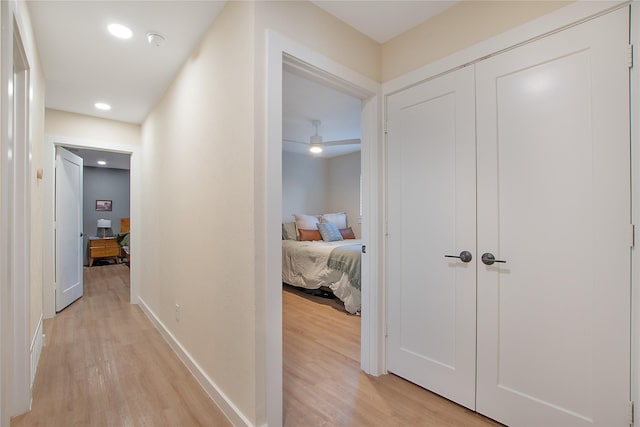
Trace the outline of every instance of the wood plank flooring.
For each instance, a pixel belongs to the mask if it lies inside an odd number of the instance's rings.
[[[42,354],[34,387],[32,412],[12,419],[11,427],[40,427],[165,426],[230,426],[229,421],[209,398],[137,305],[129,305],[129,270],[124,264],[84,268],[84,296],[52,319],[45,320],[44,327],[47,342]]]
[[[12,419],[11,427],[96,427],[151,426],[155,427],[230,426],[229,422],[201,388],[139,308],[129,304],[129,268],[120,264],[85,268],[85,295],[54,318],[45,320],[46,346],[43,350],[34,388],[32,412]],[[311,426],[449,426],[482,427],[499,425],[491,421],[395,376],[369,377],[359,370],[360,317],[348,314],[341,309],[339,301],[307,296],[292,288],[283,291],[284,387],[284,423],[286,427]]]
[[[340,308],[339,301],[309,296],[295,288],[286,285],[283,292],[284,396],[284,423],[286,427],[309,426],[365,426],[484,427],[501,425],[393,375],[374,377],[364,374],[360,369],[360,317],[349,314]]]

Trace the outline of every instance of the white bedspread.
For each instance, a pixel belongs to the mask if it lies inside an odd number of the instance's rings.
[[[331,242],[317,241],[304,241],[282,240],[282,281],[288,284],[309,289],[317,289],[323,286],[329,287],[338,298],[344,302],[345,308],[349,313],[355,313],[359,311],[361,306],[361,292],[351,285],[347,274],[327,267],[327,260],[332,250],[338,246],[361,244],[360,240],[350,240]]]

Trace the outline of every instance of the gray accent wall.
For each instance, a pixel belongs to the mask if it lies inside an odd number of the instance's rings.
[[[98,234],[97,219],[107,219],[112,221],[111,233],[116,236],[120,231],[120,218],[130,217],[130,170],[93,167],[85,166],[83,170],[84,175],[83,182],[83,221],[85,264],[88,265],[88,236],[94,236]],[[96,211],[96,200],[112,200],[112,211]]]

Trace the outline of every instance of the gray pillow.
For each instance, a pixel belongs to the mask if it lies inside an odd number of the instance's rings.
[[[320,233],[324,241],[328,242],[337,241],[342,241],[343,238],[336,224],[332,223],[318,223],[317,226]]]
[[[282,240],[297,240],[297,233],[296,226],[295,222],[290,222],[286,223],[282,223]]]

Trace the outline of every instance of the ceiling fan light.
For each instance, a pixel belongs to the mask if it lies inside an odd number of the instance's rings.
[[[313,143],[310,147],[309,151],[312,153],[317,154],[322,153],[323,149],[320,145],[314,144]]]
[[[318,154],[323,152],[322,140],[322,136],[318,135],[318,126],[322,123],[318,120],[311,121],[315,128],[315,135],[310,136],[310,146],[309,151],[314,154]]]

